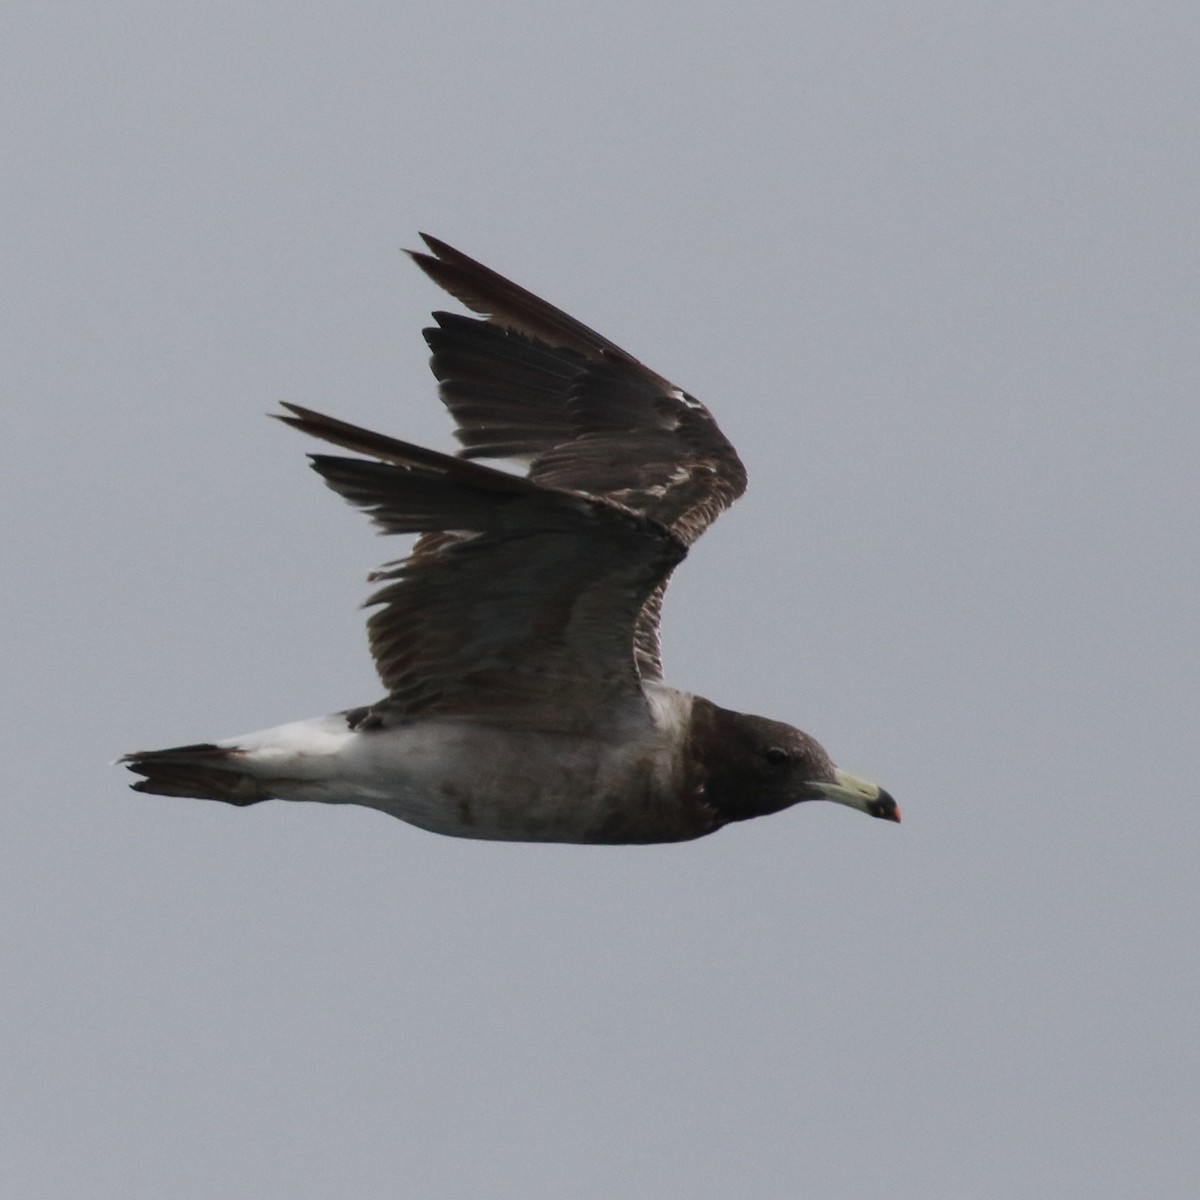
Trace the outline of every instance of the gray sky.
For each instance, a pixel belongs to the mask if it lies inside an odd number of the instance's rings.
[[[4,940],[0,1192],[23,1197],[681,1198],[1190,1197],[1200,1188],[1197,907],[1198,531],[1198,10],[1194,3],[633,4],[12,3],[0,15],[4,148],[4,720],[8,744],[0,928]],[[829,805],[810,805],[684,846],[624,849],[499,845],[438,838],[366,810],[268,804],[251,809],[135,795],[108,762],[122,751],[233,734],[377,698],[360,615],[364,572],[395,551],[305,469],[306,441],[261,415],[285,397],[438,448],[451,445],[418,330],[442,298],[397,251],[425,227],[559,303],[706,400],[750,467],[751,491],[701,543],[673,585],[666,616],[667,677],[723,704],[792,721],[818,736],[844,766],[887,784],[906,814],[899,828]]]

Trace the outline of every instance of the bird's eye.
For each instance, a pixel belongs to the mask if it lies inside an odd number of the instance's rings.
[[[765,758],[769,764],[777,766],[786,764],[790,761],[790,757],[787,751],[780,747],[770,747],[765,750]]]

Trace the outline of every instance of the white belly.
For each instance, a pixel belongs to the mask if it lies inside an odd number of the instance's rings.
[[[690,706],[690,697],[664,691],[655,704],[655,723],[643,719],[606,739],[493,728],[459,721],[423,721],[397,728],[351,732],[341,716],[298,722],[226,742],[243,750],[242,768],[268,783],[272,794],[282,799],[357,804],[375,808],[427,830],[453,836],[522,841],[595,841],[617,810],[645,813],[673,800],[682,709]]]

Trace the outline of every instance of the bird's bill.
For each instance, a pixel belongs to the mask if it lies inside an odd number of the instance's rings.
[[[835,782],[811,782],[806,785],[826,799],[855,808],[871,816],[900,823],[900,811],[893,797],[878,785],[839,769],[834,769]]]

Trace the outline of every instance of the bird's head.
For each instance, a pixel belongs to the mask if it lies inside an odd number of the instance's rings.
[[[900,811],[894,799],[882,787],[835,767],[823,747],[806,733],[784,723],[724,709],[698,698],[693,713],[693,751],[703,765],[705,797],[725,821],[738,821],[777,812],[806,800],[824,799],[843,804],[877,818],[900,822]]]

